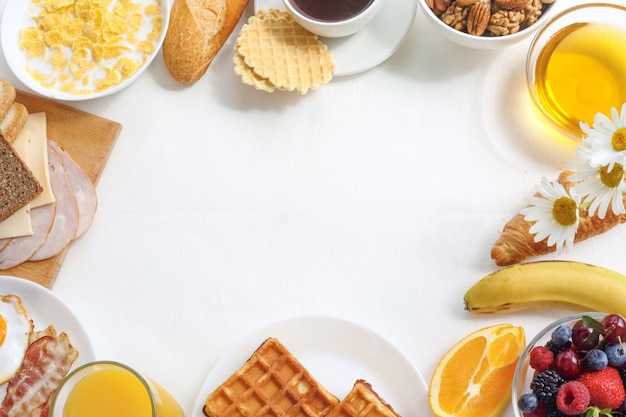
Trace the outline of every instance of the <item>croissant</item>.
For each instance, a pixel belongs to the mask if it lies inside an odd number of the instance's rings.
[[[547,238],[539,242],[534,242],[534,235],[528,232],[533,223],[524,220],[524,215],[518,213],[505,225],[501,234],[491,249],[491,257],[498,266],[506,266],[521,262],[529,257],[547,254],[556,251],[555,246],[547,246]],[[586,208],[581,208],[579,223],[574,242],[579,242],[603,233],[622,223],[626,222],[626,214],[616,215],[609,209],[603,220],[595,215],[590,217]],[[557,180],[561,184],[568,190],[575,184],[567,179],[574,171],[565,170],[561,172]],[[626,196],[623,197],[626,206]]]

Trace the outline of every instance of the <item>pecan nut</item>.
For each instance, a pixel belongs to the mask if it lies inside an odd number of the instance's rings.
[[[523,10],[527,8],[532,2],[532,0],[494,0],[495,5],[500,8],[508,10]]]
[[[456,2],[458,6],[465,7],[470,6],[479,1],[481,0],[457,0]]]
[[[469,11],[467,19],[467,30],[470,35],[480,36],[484,33],[488,26],[491,14],[491,8],[490,4],[485,3],[482,1],[478,1],[472,5]]]

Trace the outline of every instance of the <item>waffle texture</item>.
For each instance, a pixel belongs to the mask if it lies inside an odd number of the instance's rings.
[[[338,399],[315,380],[309,372],[276,338],[268,338],[242,367],[207,397],[202,412],[208,417],[244,417],[324,417],[339,403]]]
[[[318,40],[317,36],[300,27],[286,11],[275,9],[261,10],[244,25],[235,44],[235,72],[242,77],[242,81],[258,89],[270,92],[276,89],[284,91],[297,91],[304,95],[309,89],[316,90],[320,85],[330,81],[335,68],[331,54],[324,43]]]
[[[328,415],[328,417],[400,417],[387,402],[384,401],[372,388],[371,384],[363,380],[357,380],[352,389],[346,396]]]

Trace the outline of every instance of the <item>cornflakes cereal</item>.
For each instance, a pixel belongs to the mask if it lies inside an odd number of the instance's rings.
[[[80,95],[98,92],[119,84],[131,77],[147,62],[156,49],[156,41],[164,28],[161,9],[161,0],[30,0],[35,10],[31,18],[34,24],[20,30],[19,48],[25,52],[27,60],[26,68],[33,78],[46,88],[55,88],[71,95]]]

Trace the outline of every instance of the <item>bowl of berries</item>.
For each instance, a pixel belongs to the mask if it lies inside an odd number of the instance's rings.
[[[529,343],[519,360],[514,377],[512,396],[512,406],[516,417],[565,417],[569,416],[590,417],[600,417],[621,416],[625,414],[626,348],[626,320],[620,314],[590,312],[569,316],[552,323],[536,335]]]

